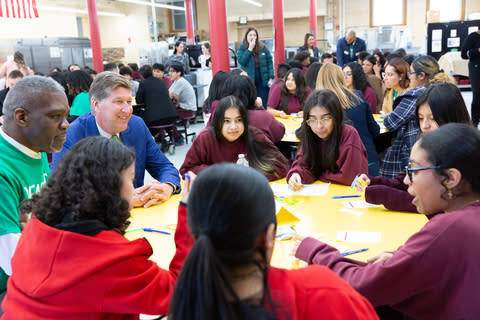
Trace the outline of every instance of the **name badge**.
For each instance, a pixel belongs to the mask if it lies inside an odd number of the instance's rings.
[[[349,51],[345,50],[344,53],[345,55],[349,55]]]

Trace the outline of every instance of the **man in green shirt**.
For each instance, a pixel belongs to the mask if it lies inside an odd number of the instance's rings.
[[[12,271],[10,263],[20,236],[21,230],[18,207],[22,201],[29,198],[45,184],[50,172],[46,152],[56,152],[61,150],[66,137],[66,131],[69,126],[66,118],[69,113],[68,102],[63,87],[54,81],[45,77],[35,76],[28,76],[19,81],[9,92],[3,106],[4,122],[0,130],[0,194],[2,198],[0,202],[0,253],[0,303],[5,293],[7,280]]]

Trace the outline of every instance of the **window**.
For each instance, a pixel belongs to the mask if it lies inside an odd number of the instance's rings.
[[[383,0],[370,0],[370,26],[383,26],[402,25],[406,25],[406,0],[391,0],[387,1]]]
[[[177,10],[172,10],[170,11],[171,19],[171,30],[174,31],[184,31],[186,30],[186,26],[185,11]],[[195,0],[191,1],[192,6],[193,28],[194,31],[196,28],[196,7]],[[181,1],[172,1],[172,3],[171,4],[175,6],[184,7],[185,3],[183,0]]]
[[[440,22],[463,21],[465,17],[465,0],[427,0],[426,15],[431,10],[439,11],[440,15]]]

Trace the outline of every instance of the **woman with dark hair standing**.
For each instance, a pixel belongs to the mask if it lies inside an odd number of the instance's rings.
[[[365,99],[368,103],[372,111],[372,113],[376,113],[377,107],[377,102],[376,93],[370,85],[362,68],[358,63],[350,63],[345,65],[343,69],[345,80],[347,87],[351,90],[357,90],[361,91]]]
[[[12,260],[12,275],[8,283],[7,294],[2,305],[5,313],[1,319],[108,319],[138,319],[138,313],[155,314],[166,314],[176,278],[193,241],[187,229],[186,209],[183,205],[179,207],[175,241],[177,249],[168,271],[160,268],[148,258],[152,255],[152,248],[145,238],[132,241],[125,238],[124,233],[129,225],[130,211],[132,207],[134,170],[134,153],[118,141],[97,136],[83,139],[64,156],[42,190],[32,197],[31,208],[24,207],[25,212],[33,212],[33,217],[24,230]]]
[[[244,319],[377,319],[376,313],[366,300],[325,267],[315,266],[293,270],[281,269],[269,266],[275,243],[276,215],[274,196],[267,180],[261,174],[249,168],[232,164],[217,164],[201,172],[193,183],[188,200],[188,224],[195,243],[181,271],[171,304],[168,318],[173,320]]]
[[[169,68],[172,64],[177,63],[181,64],[183,66],[183,70],[185,74],[189,74],[190,72],[190,63],[189,56],[185,51],[185,43],[181,41],[177,41],[175,44],[175,48],[172,55],[170,56],[164,64],[166,70],[169,70]]]
[[[312,57],[319,58],[319,49],[315,46],[315,42],[314,35],[310,33],[306,33],[304,39],[304,45],[298,48],[297,52],[306,51],[308,51],[311,58]]]
[[[480,119],[480,29],[475,32],[470,33],[463,43],[461,51],[461,55],[463,59],[469,59],[469,65],[468,63],[469,73],[469,77],[471,85],[472,93],[472,100],[471,107],[472,121],[474,126],[478,126]]]
[[[306,100],[311,93],[312,92],[310,88],[305,86],[305,80],[302,71],[297,68],[292,68],[287,72],[283,86],[275,87],[270,93],[267,105],[267,111],[276,116],[283,118],[288,118],[288,115],[292,113],[298,113],[301,118],[303,115],[303,107]]]
[[[470,124],[470,118],[464,101],[460,91],[456,85],[449,83],[440,82],[429,86],[427,90],[419,96],[416,102],[416,108],[415,115],[417,126],[420,128],[421,134],[426,134],[447,123],[461,123]],[[359,180],[356,185],[358,191],[365,191],[365,198],[367,202],[374,204],[383,204],[387,209],[395,211],[401,211],[418,212],[412,203],[413,197],[407,192],[408,186],[403,183],[406,173],[402,171],[394,178],[390,179],[379,176],[368,176],[365,174],[361,174],[359,179],[364,181],[364,184],[369,186],[365,188]]]
[[[261,43],[259,39],[258,32],[254,27],[250,27],[246,31],[243,42],[238,49],[237,54],[238,61],[242,69],[246,71],[248,75],[254,82],[257,90],[257,94],[262,100],[264,108],[268,105],[266,104],[269,93],[269,86],[272,84],[274,76],[273,63],[272,55],[266,46]]]
[[[393,110],[393,106],[396,98],[404,93],[410,89],[410,80],[408,76],[409,71],[410,67],[405,61],[400,58],[392,59],[385,69],[385,73],[384,82],[386,89],[383,102],[382,111],[387,114],[391,113]]]
[[[301,144],[291,168],[287,175],[287,181],[292,190],[300,190],[303,185],[312,183],[316,180],[341,184],[350,185],[358,172],[367,172],[357,170],[368,170],[367,153],[358,133],[352,126],[344,124],[344,112],[339,100],[334,92],[330,90],[318,90],[313,92],[307,100],[305,107],[303,121],[300,132],[300,138]]]
[[[34,74],[33,70],[30,69],[25,60],[24,56],[21,52],[17,51],[14,53],[14,57],[13,60],[8,61],[3,64],[0,69],[0,78],[5,78],[12,72],[10,71],[19,70],[25,76],[32,75]]]
[[[68,90],[68,95],[72,97],[73,99],[70,110],[70,115],[67,121],[71,122],[80,116],[86,113],[90,112],[90,107],[89,92],[90,86],[93,80],[89,74],[82,70],[76,70],[67,74],[66,79]]]
[[[410,319],[476,319],[480,313],[480,305],[476,294],[480,280],[478,256],[472,252],[480,241],[480,172],[477,167],[480,162],[480,132],[470,125],[450,123],[421,137],[415,144],[411,153],[404,182],[408,185],[408,192],[414,197],[412,202],[419,212],[428,216],[438,212],[444,212],[429,220],[420,231],[413,235],[395,251],[372,263],[367,263],[342,257],[338,250],[313,238],[305,238],[300,244],[296,253],[297,257],[308,262],[327,266],[349,283],[375,306],[389,306]]]
[[[241,154],[247,159],[249,165],[263,174],[270,180],[276,180],[285,177],[287,170],[287,161],[272,142],[268,139],[262,131],[248,125],[248,112],[241,101],[236,96],[228,96],[219,100],[213,119],[212,125],[200,132],[187,153],[184,162],[179,171],[183,177],[189,170],[197,174],[206,168],[216,163],[223,162],[236,162]]]
[[[389,178],[393,178],[399,174],[408,163],[410,152],[417,138],[419,131],[415,117],[416,99],[427,89],[428,85],[439,82],[447,82],[454,83],[453,78],[448,75],[440,68],[436,59],[430,56],[421,56],[414,61],[410,67],[408,74],[412,89],[397,97],[394,102],[393,107],[393,111],[385,117],[384,122],[385,127],[391,132],[395,132],[395,139],[393,145],[387,149],[381,162],[380,171],[380,175]],[[391,63],[398,60],[394,59]],[[406,65],[407,63],[400,59]]]

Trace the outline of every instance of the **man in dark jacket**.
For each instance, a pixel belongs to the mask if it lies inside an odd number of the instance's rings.
[[[337,64],[341,67],[351,62],[357,61],[358,53],[362,51],[366,51],[366,45],[364,40],[356,37],[356,34],[354,30],[349,30],[344,37],[339,39],[337,43]]]

